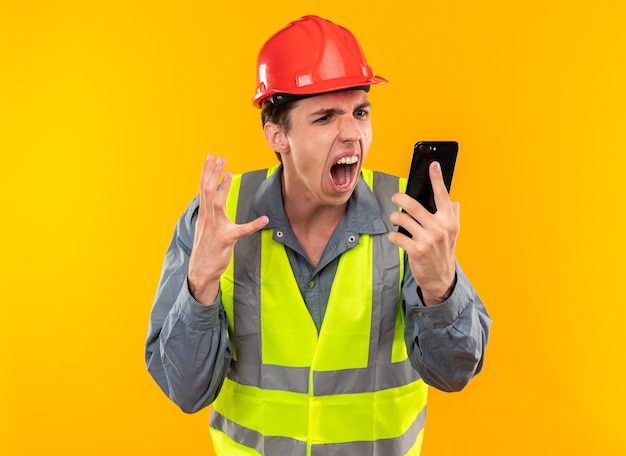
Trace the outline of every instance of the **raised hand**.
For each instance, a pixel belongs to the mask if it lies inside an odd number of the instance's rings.
[[[226,211],[226,201],[233,175],[228,171],[224,172],[226,160],[220,156],[216,162],[214,155],[210,154],[204,164],[200,182],[200,200],[193,245],[189,260],[188,271],[188,283],[190,291],[195,300],[204,305],[210,305],[215,301],[219,287],[219,279],[226,269],[229,263],[235,243],[241,238],[249,235],[263,228],[269,221],[268,216],[262,216],[250,222],[243,224],[235,224],[228,217]]]
[[[449,297],[455,283],[455,249],[460,227],[460,203],[451,200],[445,186],[439,163],[435,162],[430,165],[429,171],[433,189],[437,211],[433,215],[417,201],[404,193],[396,193],[391,200],[397,205],[403,208],[404,212],[397,211],[392,213],[390,217],[391,223],[397,226],[401,225],[411,234],[412,238],[397,232],[389,233],[389,239],[393,244],[403,248],[407,253],[412,273],[421,289],[425,305],[434,305],[442,302]]]

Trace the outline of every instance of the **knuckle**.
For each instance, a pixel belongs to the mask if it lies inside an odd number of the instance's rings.
[[[225,203],[222,199],[218,198],[213,198],[211,202],[211,206],[212,206],[214,210],[219,211],[223,210],[225,207]]]
[[[428,237],[425,237],[414,243],[412,249],[413,257],[420,258],[426,256],[428,252],[432,249],[433,243],[432,239]]]
[[[447,221],[446,226],[446,231],[449,233],[454,235],[456,232],[457,234],[460,229],[460,222],[458,217],[452,217]]]
[[[445,230],[441,227],[437,227],[432,230],[431,235],[432,236],[429,240],[429,243],[432,244],[440,243],[442,241],[446,238],[446,230]]]

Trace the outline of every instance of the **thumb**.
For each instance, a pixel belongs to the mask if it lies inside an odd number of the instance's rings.
[[[244,224],[239,225],[239,232],[240,236],[238,237],[243,237],[248,236],[262,229],[269,223],[269,219],[267,216],[263,215],[252,221]]]

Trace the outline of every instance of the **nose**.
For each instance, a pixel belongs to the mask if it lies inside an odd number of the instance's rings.
[[[361,139],[361,130],[360,126],[359,121],[352,116],[346,116],[341,119],[339,131],[339,137],[342,141],[346,142],[357,141]]]

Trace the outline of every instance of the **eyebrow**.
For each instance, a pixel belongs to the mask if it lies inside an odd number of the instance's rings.
[[[336,108],[323,108],[309,114],[307,117],[311,118],[316,117],[321,117],[329,115],[339,115],[343,114],[347,111],[342,109]],[[371,103],[368,101],[364,101],[355,107],[352,111],[355,111],[371,107]]]

